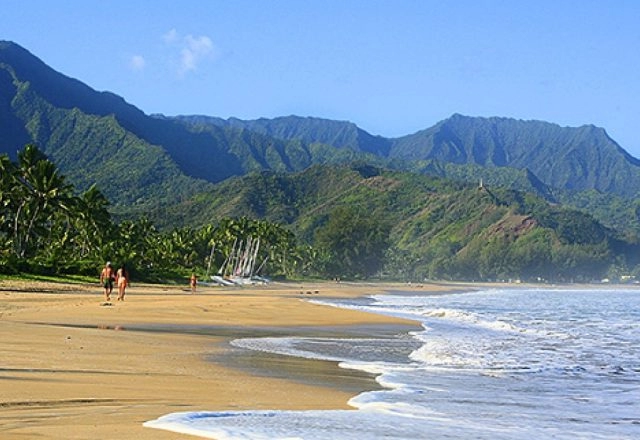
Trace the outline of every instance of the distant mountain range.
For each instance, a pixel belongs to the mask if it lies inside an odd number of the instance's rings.
[[[589,125],[576,128],[562,127],[558,125],[539,121],[523,121],[506,118],[487,118],[471,117],[456,114],[428,129],[403,137],[391,139],[369,134],[352,123],[294,116],[248,121],[231,118],[227,120],[203,116],[181,116],[174,118],[195,127],[237,128],[284,140],[300,140],[308,144],[320,143],[343,149],[411,163],[428,160],[461,165],[472,164],[488,167],[506,167],[528,170],[551,187],[581,191],[589,189],[629,196],[635,196],[640,183],[640,161],[634,158],[609,137],[604,129]]]
[[[115,211],[132,214],[183,204],[199,194],[211,192],[215,185],[232,177],[242,177],[254,172],[299,172],[315,165],[365,163],[386,168],[509,187],[532,192],[552,201],[566,200],[566,194],[589,191],[625,200],[635,199],[640,191],[640,163],[607,135],[604,129],[588,125],[572,128],[541,121],[524,121],[506,118],[484,118],[455,115],[423,131],[397,138],[374,136],[350,122],[293,116],[249,121],[202,116],[178,116],[148,115],[115,94],[96,91],[79,81],[55,71],[25,49],[12,42],[0,41],[0,152],[12,156],[27,143],[35,143],[50,157],[80,191],[95,182],[111,200]]]

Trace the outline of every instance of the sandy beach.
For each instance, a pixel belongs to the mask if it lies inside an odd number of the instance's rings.
[[[195,437],[142,427],[143,422],[177,411],[256,409],[315,409],[348,408],[347,401],[360,391],[377,387],[372,378],[341,369],[335,363],[268,356],[235,357],[227,342],[238,337],[269,335],[346,335],[373,332],[398,332],[415,329],[415,322],[313,304],[305,300],[313,298],[360,296],[395,288],[405,290],[446,291],[453,287],[436,285],[410,286],[334,283],[300,284],[279,284],[241,289],[199,286],[194,296],[184,286],[131,285],[125,301],[104,306],[101,288],[97,284],[87,285],[0,281],[0,437],[4,439],[178,439]]]

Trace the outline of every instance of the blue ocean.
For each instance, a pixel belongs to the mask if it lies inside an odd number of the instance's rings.
[[[291,356],[338,361],[341,367],[374,373],[383,389],[359,394],[349,402],[355,410],[311,411],[259,411],[174,413],[146,423],[146,426],[223,440],[303,439],[307,440],[446,439],[640,439],[640,289],[496,289],[443,295],[412,292],[399,292],[345,301],[328,301],[324,304],[414,319],[422,323],[423,330],[392,338],[259,338],[234,340],[234,346]]]

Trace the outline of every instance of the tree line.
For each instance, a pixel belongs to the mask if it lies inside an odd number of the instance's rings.
[[[16,162],[12,162],[7,155],[0,155],[0,272],[9,273],[66,274],[96,275],[106,260],[126,264],[133,278],[154,281],[164,281],[184,277],[193,272],[203,275],[220,267],[236,241],[261,238],[262,244],[258,258],[265,262],[264,269],[272,276],[288,277],[309,271],[312,252],[308,246],[299,246],[292,232],[278,224],[245,218],[224,218],[215,223],[196,228],[183,227],[161,232],[148,219],[126,220],[116,224],[109,213],[109,199],[94,185],[81,194],[75,194],[74,189],[41,150],[30,144],[18,153]]]
[[[302,243],[289,228],[279,223],[245,217],[221,218],[199,227],[183,226],[161,231],[145,217],[117,222],[111,217],[109,199],[94,185],[79,194],[43,152],[33,145],[26,145],[13,163],[7,155],[0,155],[0,273],[73,274],[96,276],[106,261],[127,265],[133,279],[152,281],[185,280],[194,272],[200,276],[215,274],[239,242],[259,239],[261,244],[256,258],[263,275],[282,278],[312,277],[362,279],[378,276],[393,279],[421,281],[425,279],[478,280],[504,279],[582,281],[640,273],[637,242],[614,237],[587,214],[551,206],[540,199],[513,191],[481,191],[465,188],[443,192],[444,196],[419,202],[405,194],[419,192],[420,188],[410,185],[395,196],[392,206],[366,193],[371,205],[366,209],[350,198],[313,220],[314,227],[305,234],[307,241]],[[413,210],[421,214],[413,223],[397,228],[404,218],[397,211]],[[510,217],[525,223],[508,226]]]

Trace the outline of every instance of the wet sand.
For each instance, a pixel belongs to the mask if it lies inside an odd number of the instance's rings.
[[[124,439],[186,439],[195,437],[142,427],[142,423],[168,413],[180,411],[256,409],[325,409],[348,408],[347,401],[361,391],[377,388],[373,378],[357,372],[340,369],[335,363],[242,352],[229,346],[229,341],[236,338],[262,335],[347,336],[372,332],[390,334],[415,329],[415,322],[313,304],[304,300],[326,297],[352,297],[390,290],[450,291],[454,287],[437,285],[409,286],[322,283],[310,284],[278,284],[240,289],[199,286],[196,295],[190,294],[187,286],[134,285],[128,289],[126,301],[104,305],[100,286],[6,281],[0,282],[0,439]]]

